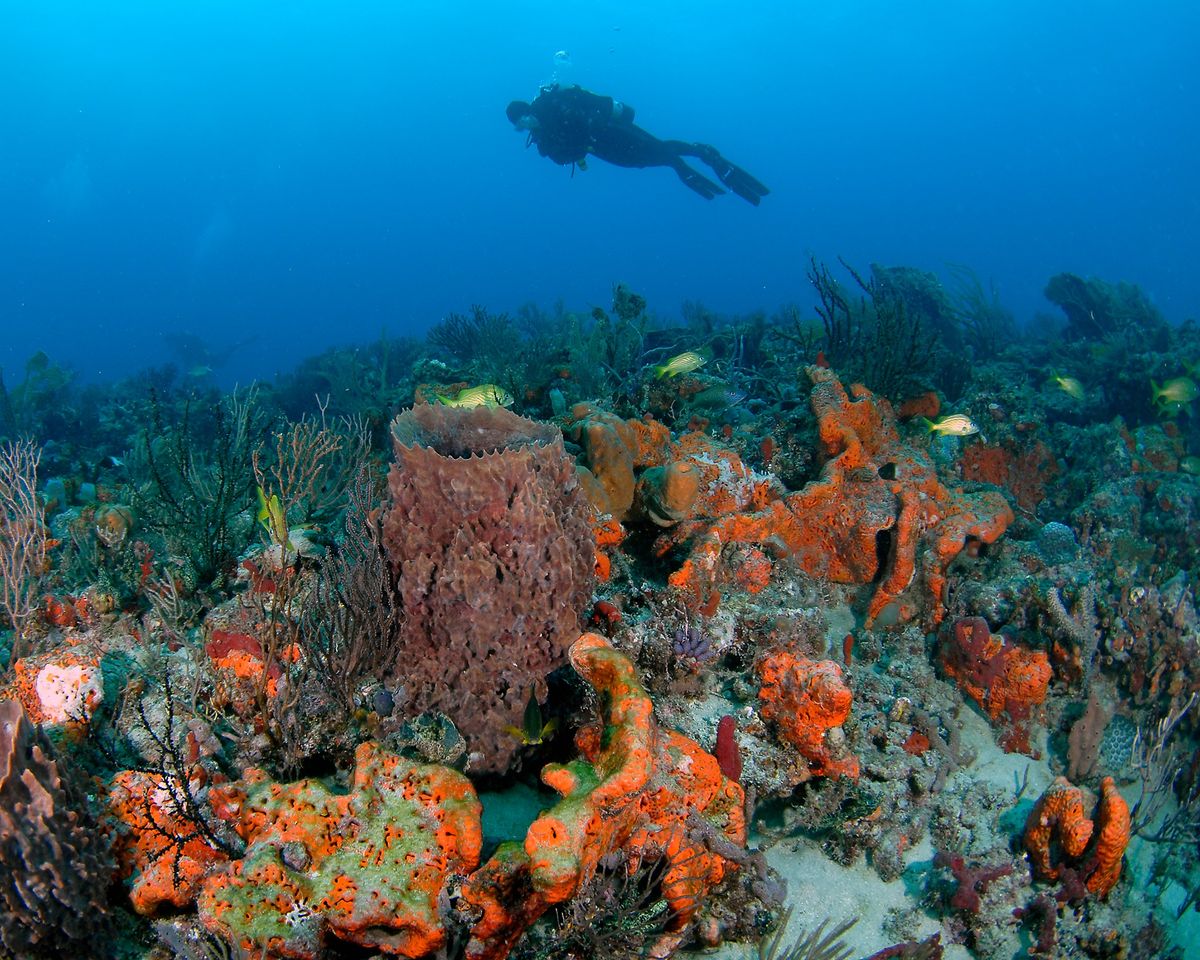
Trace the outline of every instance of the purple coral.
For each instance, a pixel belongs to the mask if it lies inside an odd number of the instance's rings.
[[[689,626],[676,629],[673,645],[674,652],[679,658],[693,661],[697,663],[706,663],[715,657],[716,651],[698,626]]]
[[[1048,894],[1042,893],[1037,896],[1025,907],[1019,907],[1013,910],[1013,916],[1019,920],[1031,922],[1037,935],[1036,945],[1029,952],[1034,955],[1052,956],[1057,941],[1056,926],[1058,905],[1055,899]]]
[[[949,869],[957,882],[957,887],[950,901],[952,907],[972,913],[978,914],[982,906],[982,895],[986,893],[988,886],[997,879],[1012,874],[1014,867],[1010,864],[992,867],[968,866],[962,856],[939,851],[935,855],[934,864],[939,867]]]

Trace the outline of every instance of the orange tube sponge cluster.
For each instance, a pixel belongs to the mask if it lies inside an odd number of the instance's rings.
[[[654,420],[626,420],[587,404],[577,404],[571,412],[572,423],[567,427],[568,434],[583,447],[587,473],[581,483],[594,508],[601,514],[611,516],[618,521],[624,520],[633,506],[636,483],[635,470],[650,467],[660,467],[669,461],[670,432],[666,425]]]
[[[859,773],[859,760],[847,750],[830,744],[827,734],[832,730],[841,728],[849,716],[852,700],[851,691],[842,678],[842,668],[832,660],[816,661],[781,651],[767,655],[756,667],[763,685],[759,693],[762,719],[775,724],[781,736],[796,747],[807,761],[812,776],[844,776],[857,779]]]
[[[594,515],[592,522],[592,532],[595,545],[595,574],[598,581],[602,583],[608,582],[611,577],[612,567],[611,549],[619,546],[626,536],[626,532],[620,522],[611,517],[603,518],[599,515]]]
[[[212,788],[210,798],[217,815],[230,821],[247,844],[244,856],[207,876],[197,900],[201,922],[255,957],[313,960],[323,955],[323,942],[330,936],[398,957],[426,958],[444,947],[447,940],[437,903],[448,875],[471,872],[478,864],[482,841],[480,803],[468,779],[448,768],[411,762],[367,742],[356,751],[356,767],[347,793],[332,793],[318,780],[305,780],[285,785],[272,782],[260,771],[252,770],[242,782]]]
[[[1102,781],[1100,798],[1094,813],[1094,820],[1086,817],[1083,791],[1060,776],[1044,792],[1027,819],[1024,834],[1024,846],[1030,858],[1035,878],[1045,881],[1057,880],[1064,863],[1082,870],[1088,891],[1099,897],[1106,897],[1119,879],[1124,853],[1130,838],[1130,813],[1127,803],[1117,790],[1113,778],[1107,777]],[[1062,859],[1055,863],[1054,854],[1056,847]]]
[[[583,448],[582,484],[595,510],[619,521],[638,519],[666,528],[685,521],[715,518],[746,510],[757,510],[782,496],[783,488],[771,474],[755,472],[744,465],[737,453],[698,430],[686,433],[673,442],[667,426],[652,419],[626,420],[583,403],[573,409],[574,422],[566,430]]]
[[[693,538],[690,556],[669,579],[696,605],[724,578],[723,553],[730,544],[751,543],[792,558],[809,576],[850,584],[878,583],[867,609],[868,623],[892,606],[901,618],[913,615],[913,606],[900,604],[901,598],[920,574],[932,623],[941,622],[948,564],[970,543],[992,543],[1005,532],[1014,515],[1001,494],[989,492],[973,494],[944,486],[926,453],[901,440],[890,404],[856,383],[848,394],[831,369],[812,365],[805,370],[812,385],[810,402],[818,421],[818,434],[826,461],[820,477],[780,500],[763,497],[755,507],[725,514],[715,521],[673,529],[669,546]],[[880,543],[888,547],[881,559]]]
[[[584,758],[564,765],[552,764],[543,769],[542,779],[563,798],[530,826],[523,845],[504,843],[493,858],[468,880],[462,896],[481,914],[466,955],[473,960],[500,960],[529,926],[550,907],[571,898],[607,855],[624,851],[632,868],[643,860],[666,861],[660,888],[672,916],[663,940],[677,944],[706,894],[733,866],[689,827],[689,817],[699,816],[728,840],[742,847],[746,840],[742,787],[722,775],[717,760],[683,735],[661,730],[654,721],[651,702],[629,660],[596,634],[583,634],[571,648],[570,659],[576,671],[602,694],[605,714],[601,722],[581,729],[575,739]]]
[[[1024,837],[1024,846],[1030,857],[1036,879],[1055,881],[1059,873],[1058,866],[1052,862],[1052,843],[1056,843],[1066,857],[1074,859],[1082,855],[1090,840],[1094,825],[1092,820],[1085,818],[1083,792],[1064,777],[1058,777],[1044,792],[1027,819]]]

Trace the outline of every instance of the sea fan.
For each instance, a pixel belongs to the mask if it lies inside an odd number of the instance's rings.
[[[842,922],[826,933],[830,921],[827,917],[814,929],[798,936],[791,946],[784,948],[782,943],[792,912],[789,907],[774,934],[766,936],[759,942],[758,953],[759,960],[850,960],[854,952],[842,939],[843,935],[857,923],[857,917]]]

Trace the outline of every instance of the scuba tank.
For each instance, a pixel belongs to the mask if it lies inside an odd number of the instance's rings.
[[[613,98],[612,119],[616,122],[624,124],[632,124],[634,117],[634,108]]]

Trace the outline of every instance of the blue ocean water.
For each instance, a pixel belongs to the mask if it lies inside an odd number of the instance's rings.
[[[244,343],[222,379],[267,378],[326,346],[424,329],[476,302],[500,312],[530,301],[581,308],[607,303],[613,282],[626,281],[662,316],[675,316],[685,299],[731,314],[812,300],[803,272],[808,255],[942,270],[947,262],[971,265],[1025,324],[1050,307],[1040,295],[1048,276],[1063,270],[1138,283],[1172,321],[1192,315],[1200,299],[1196,100],[1200,8],[1182,3],[1060,2],[758,2],[746,12],[713,0],[679,4],[548,2],[174,3],[41,1],[0,5],[0,329],[0,367],[13,370],[39,348],[88,379],[108,379],[172,357],[162,333],[196,333],[218,347]],[[613,96],[636,107],[638,122],[659,136],[709,142],[772,188],[761,208],[727,195],[705,203],[664,170],[624,170],[596,162],[574,175],[529,151],[504,117],[505,104],[554,79]]]

